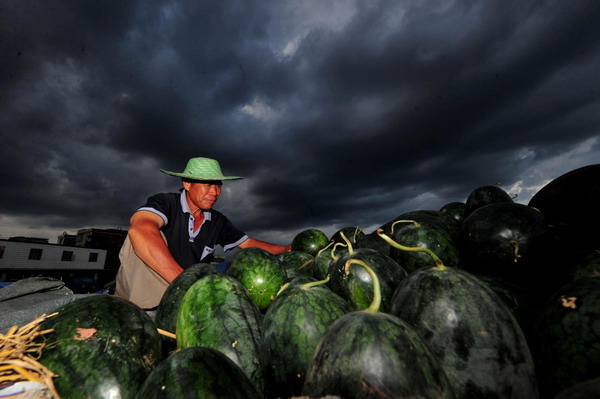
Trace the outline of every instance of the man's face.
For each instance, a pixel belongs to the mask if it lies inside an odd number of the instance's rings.
[[[218,182],[203,183],[195,182],[183,182],[183,186],[186,191],[188,203],[192,212],[199,208],[205,210],[211,209],[221,193],[221,184]]]

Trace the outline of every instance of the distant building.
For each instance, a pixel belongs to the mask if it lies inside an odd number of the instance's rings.
[[[68,281],[91,281],[88,287],[99,288],[114,280],[119,265],[118,254],[128,231],[113,229],[102,229],[90,228],[78,230],[77,235],[65,233],[58,237],[58,244],[48,244],[48,239],[31,237],[12,237],[7,240],[0,238],[0,282],[13,281],[36,276],[52,277]]]
[[[104,269],[106,261],[107,250],[50,244],[41,240],[18,240],[10,239],[6,240],[0,239],[0,282],[10,282],[32,277],[43,276],[64,280],[66,284],[76,292],[93,292],[101,288],[107,283],[115,279],[116,271]],[[84,289],[81,281],[87,281]]]
[[[12,241],[21,242],[34,243],[38,243],[42,244],[46,243],[46,244],[50,241],[46,238],[28,237],[18,236],[14,236],[16,237],[10,237],[9,240]]]
[[[0,270],[7,269],[39,269],[43,270],[48,269],[104,269],[107,251],[103,249],[84,248],[51,244],[47,242],[14,240],[0,240]]]
[[[113,229],[106,229],[88,228],[78,230],[75,241],[75,246],[87,248],[97,248],[107,250],[107,255],[105,267],[107,269],[118,269],[120,265],[118,255],[122,245],[127,235],[127,230]]]
[[[75,246],[76,242],[76,238],[77,236],[72,234],[68,234],[65,230],[59,237],[58,235],[57,243],[60,245],[71,246]]]

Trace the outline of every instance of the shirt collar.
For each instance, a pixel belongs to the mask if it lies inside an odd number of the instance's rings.
[[[182,189],[180,196],[180,202],[182,209],[183,213],[187,213],[191,215],[191,211],[188,205],[186,198],[186,191]],[[211,211],[209,210],[207,211],[203,211],[205,221],[211,221]]]

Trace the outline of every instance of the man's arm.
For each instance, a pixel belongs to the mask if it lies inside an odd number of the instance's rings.
[[[255,247],[263,249],[275,255],[291,251],[291,245],[279,245],[254,239],[253,238],[249,238],[237,246],[242,249],[251,247]]]
[[[130,220],[130,227],[128,234],[135,252],[147,265],[161,276],[169,283],[183,271],[171,254],[163,238],[160,233],[160,228],[165,224],[160,216],[148,211],[139,211],[134,213]]]

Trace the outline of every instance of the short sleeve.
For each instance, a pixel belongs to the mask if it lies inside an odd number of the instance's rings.
[[[169,216],[174,212],[173,205],[173,198],[167,194],[156,194],[148,198],[146,202],[138,211],[144,210],[145,211],[149,211],[158,215],[162,218],[165,225],[169,224]]]
[[[221,245],[225,252],[236,247],[240,244],[244,242],[248,237],[245,233],[237,228],[224,216],[220,215],[222,218],[222,227],[220,230],[218,238],[218,244]]]

